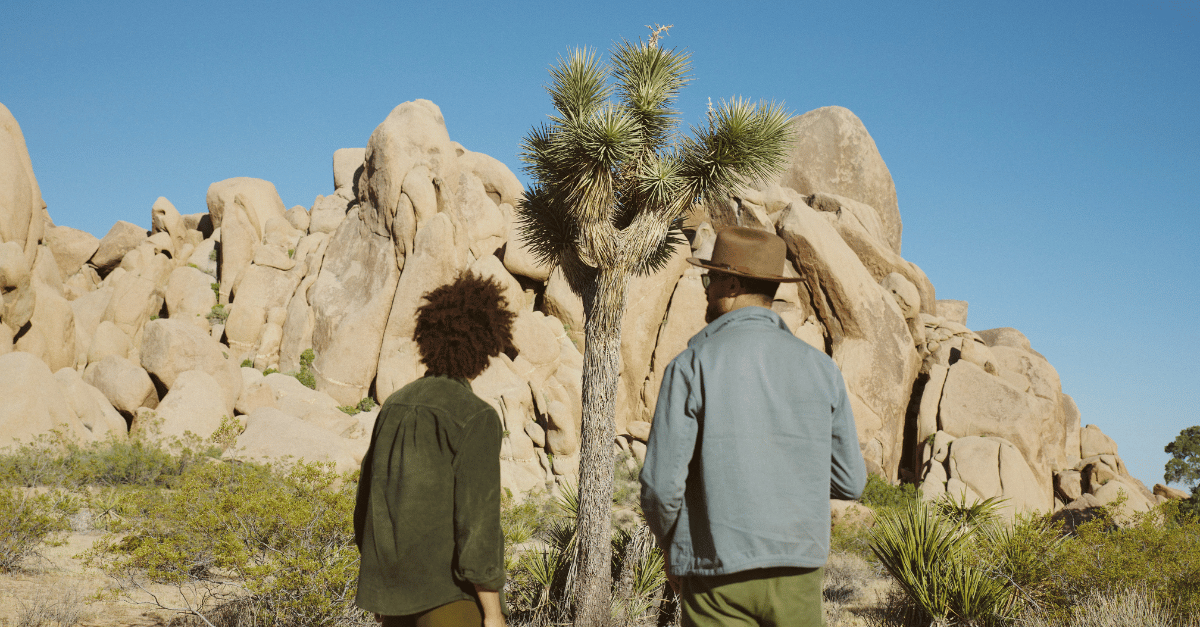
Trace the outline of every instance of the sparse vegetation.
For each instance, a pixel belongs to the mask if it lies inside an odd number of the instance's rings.
[[[300,371],[293,373],[289,373],[294,377],[302,384],[311,389],[316,389],[316,383],[315,378],[310,369],[315,357],[314,351],[310,348],[304,350],[300,357]]]
[[[225,306],[221,304],[217,304],[212,307],[207,317],[209,323],[214,325],[219,324],[224,324],[229,316]]]
[[[176,586],[183,605],[161,608],[201,617],[234,607],[239,615],[261,625],[327,625],[364,623],[365,613],[354,605],[358,558],[351,522],[356,484],[354,477],[338,475],[320,464],[299,464],[290,467],[229,463],[215,463],[190,466],[170,492],[142,492],[130,494],[123,509],[130,517],[123,534],[108,534],[85,553],[85,562],[109,574],[121,596],[143,600],[138,594],[148,582]]]
[[[1013,522],[997,520],[998,499],[976,503],[944,498],[934,503],[879,509],[876,525],[870,532],[871,548],[904,593],[880,610],[884,625],[926,625],[930,620],[972,625],[1025,624],[1041,627],[1110,624],[1190,625],[1191,617],[1200,616],[1200,523],[1172,503],[1118,524],[1120,501],[1099,509],[1098,516],[1067,533],[1060,523],[1045,515],[1018,516]],[[834,549],[856,546],[839,538],[835,529]],[[1154,622],[1141,622],[1136,616],[1157,617]]]
[[[913,484],[892,485],[884,478],[870,473],[860,501],[864,504],[869,506],[876,510],[897,507],[906,507],[920,499],[920,490]]]
[[[339,406],[338,409],[348,415],[355,415],[362,412],[366,412],[371,410],[377,405],[375,401],[371,396],[362,398],[356,405],[351,405]],[[507,431],[504,435],[507,436]]]
[[[65,492],[58,490],[42,493],[20,488],[0,488],[0,572],[10,572],[20,567],[28,560],[40,555],[39,549],[43,543],[57,542],[58,534],[71,528],[67,518],[78,510],[77,501]]]
[[[14,625],[18,627],[39,627],[53,625],[57,627],[72,627],[84,619],[87,612],[83,596],[78,590],[70,589],[59,591],[41,589],[29,600],[17,599],[19,610]]]

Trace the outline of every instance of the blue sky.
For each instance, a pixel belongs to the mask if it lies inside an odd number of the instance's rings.
[[[647,23],[675,24],[663,44],[691,51],[695,78],[679,102],[686,123],[700,123],[707,100],[739,96],[779,100],[797,114],[825,105],[844,105],[865,121],[895,179],[904,226],[903,254],[928,273],[940,297],[970,302],[969,328],[1016,327],[1053,363],[1084,417],[1116,439],[1130,471],[1149,485],[1162,480],[1164,445],[1186,426],[1200,424],[1196,273],[1200,265],[1200,1],[963,3],[959,2],[756,3],[662,2],[550,3],[384,3],[86,2],[35,3],[0,0],[0,98],[22,125],[39,182],[54,221],[102,236],[117,219],[149,227],[150,206],[159,195],[168,197],[182,213],[202,212],[208,184],[238,175],[272,180],[289,208],[332,192],[331,155],[337,148],[362,146],[394,105],[420,97],[440,105],[453,139],[518,169],[518,142],[551,108],[543,89],[549,65],[575,45],[607,50],[615,39],[644,37]]]

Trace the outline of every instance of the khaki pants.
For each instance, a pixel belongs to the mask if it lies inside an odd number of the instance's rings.
[[[768,568],[708,577],[683,577],[681,583],[682,627],[768,626],[779,627],[824,627],[822,600],[823,568]]]
[[[383,616],[382,627],[480,627],[482,623],[482,614],[476,601],[459,600],[440,606],[419,614],[404,616]]]

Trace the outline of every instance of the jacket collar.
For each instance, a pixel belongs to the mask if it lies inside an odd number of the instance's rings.
[[[780,316],[773,311],[759,306],[749,306],[736,309],[721,316],[706,326],[689,340],[688,345],[690,347],[701,342],[724,329],[732,326],[761,325],[782,329],[790,334],[791,332]]]
[[[427,371],[423,376],[423,378],[437,378],[455,382],[461,384],[469,390],[473,392],[471,384],[468,379],[461,377],[454,377],[447,375],[434,374]]]

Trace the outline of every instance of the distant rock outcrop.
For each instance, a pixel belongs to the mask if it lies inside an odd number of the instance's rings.
[[[182,216],[165,197],[149,209],[150,230],[120,221],[102,238],[49,222],[19,127],[0,104],[0,294],[0,445],[56,430],[82,441],[133,434],[147,438],[207,437],[233,419],[245,429],[225,454],[236,459],[303,458],[353,470],[364,455],[377,409],[358,413],[424,373],[411,337],[421,295],[467,269],[499,280],[516,317],[513,350],[494,359],[472,388],[498,410],[505,428],[501,465],[504,486],[519,494],[577,480],[581,415],[583,306],[555,268],[538,265],[514,225],[514,208],[523,192],[516,177],[498,160],[452,142],[439,108],[426,100],[397,105],[362,147],[333,153],[333,191],[305,207],[286,209],[271,182],[237,177],[210,185],[206,213]],[[683,259],[709,255],[716,230],[735,223],[775,232],[788,243],[789,274],[803,280],[780,287],[774,307],[798,337],[830,355],[844,372],[865,459],[873,473],[919,483],[926,498],[1006,498],[1006,511],[1083,511],[1125,495],[1125,507],[1137,511],[1178,495],[1159,485],[1153,494],[1128,474],[1113,441],[1091,425],[1081,428],[1079,412],[1050,364],[1017,329],[969,330],[964,301],[940,300],[922,269],[900,257],[902,223],[891,176],[863,123],[844,107],[824,107],[797,117],[790,165],[780,178],[695,207],[684,229],[689,241],[658,274],[635,279],[624,316],[615,446],[642,458],[664,367],[706,323],[700,273]]]

